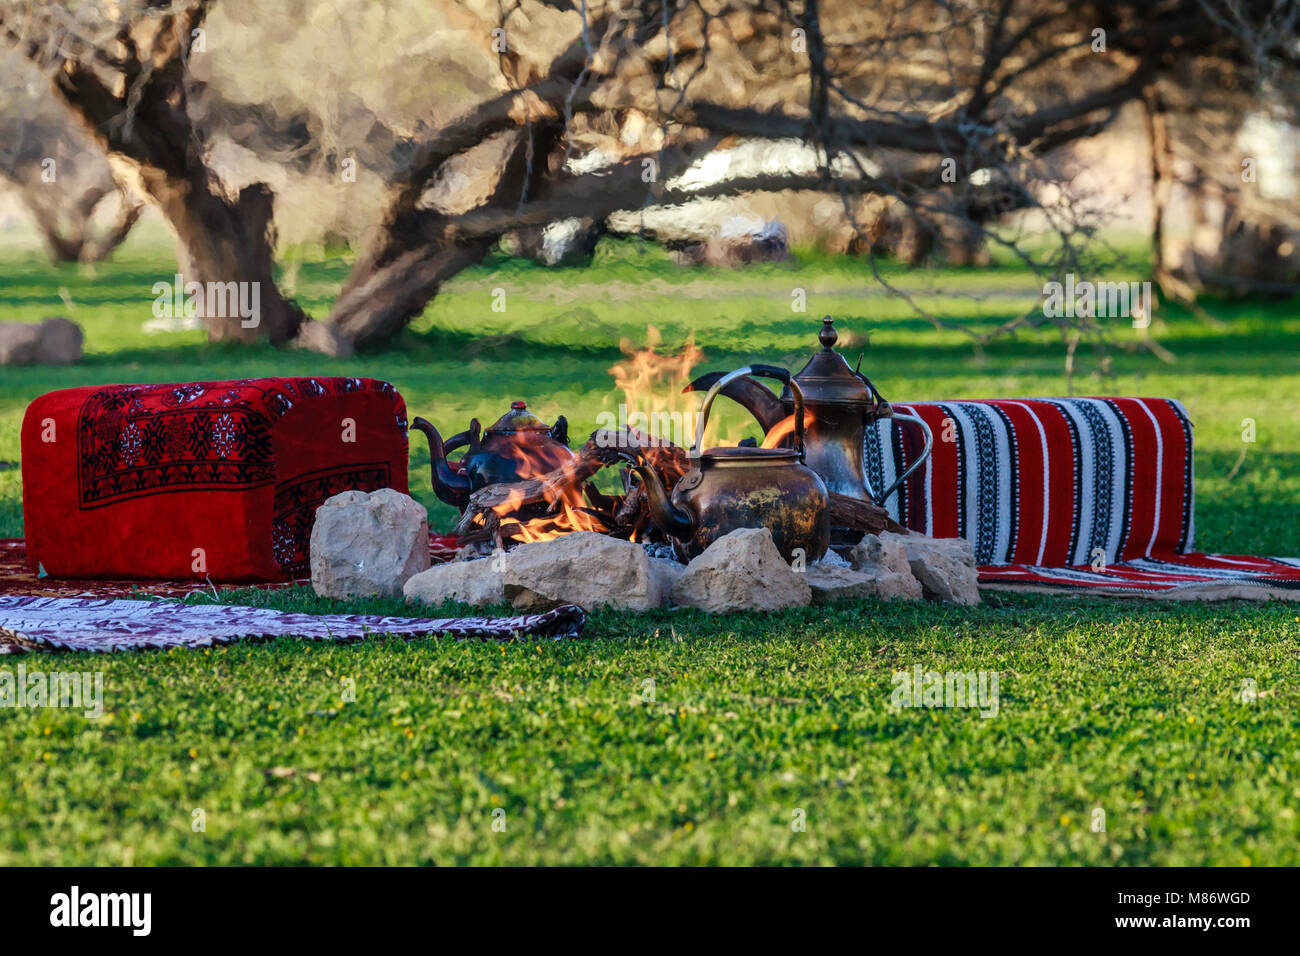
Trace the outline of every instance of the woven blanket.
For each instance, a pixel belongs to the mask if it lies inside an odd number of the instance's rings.
[[[411,637],[447,636],[457,638],[517,639],[522,638],[557,639],[580,637],[586,620],[582,608],[568,604],[543,613],[502,618],[433,619],[330,614],[317,615],[231,605],[188,605],[173,601],[111,600],[0,596],[0,654],[36,650],[111,651],[209,646],[240,640],[258,640],[288,635],[317,640],[348,641],[384,634]]]
[[[1300,596],[1300,560],[1194,552],[1193,428],[1184,406],[1174,400],[1155,398],[1049,398],[897,404],[897,409],[921,416],[934,435],[932,455],[885,504],[894,518],[909,528],[936,537],[964,537],[972,543],[983,584],[1040,589],[1089,589],[1100,593],[1187,592],[1185,596],[1245,596],[1254,587],[1256,596]],[[864,468],[873,489],[885,489],[919,457],[924,443],[919,427],[886,419],[868,431],[864,449]]]
[[[303,576],[308,566],[308,544],[317,506],[345,490],[407,489],[407,425],[404,401],[391,384],[370,378],[273,378],[157,385],[113,385],[64,389],[38,397],[27,409],[21,432],[25,535],[31,568],[57,578],[266,582]]]

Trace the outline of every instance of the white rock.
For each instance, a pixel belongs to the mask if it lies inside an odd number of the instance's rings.
[[[313,587],[319,596],[338,598],[399,595],[408,579],[429,567],[427,514],[423,506],[408,496],[392,489],[380,489],[372,493],[349,491],[333,496],[318,508],[310,540],[310,562]]]
[[[905,547],[903,543],[907,536],[886,532],[881,536],[867,533],[850,553],[850,563],[854,569],[874,574],[882,571],[911,574],[910,566]]]
[[[701,609],[713,613],[743,610],[777,610],[808,605],[813,595],[805,574],[794,571],[782,558],[767,528],[738,529],[716,540],[689,564],[672,589],[670,598],[674,604]]]
[[[593,532],[576,532],[550,540],[519,545],[505,556],[503,574],[504,596],[517,608],[531,610],[572,603],[589,610],[602,606],[641,611],[660,607],[665,601],[660,575],[651,567],[652,561],[640,545]]]
[[[921,585],[908,568],[901,573],[882,569],[875,573],[869,573],[848,568],[819,562],[808,567],[806,575],[812,594],[812,604],[822,604],[867,598],[919,600],[922,596]]]
[[[651,557],[650,566],[652,573],[657,578],[662,602],[666,605],[671,604],[671,592],[673,587],[685,572],[687,567],[674,559],[660,559]]]
[[[0,365],[53,365],[74,363],[82,357],[83,334],[79,325],[63,317],[49,317],[38,323],[0,322]]]
[[[831,566],[844,567],[851,567],[850,561],[843,557],[833,549],[828,549],[822,557],[815,563],[820,564],[826,564]]]
[[[505,603],[502,568],[504,562],[492,557],[477,560],[459,561],[437,564],[417,574],[406,581],[403,590],[407,603],[422,603],[437,606],[449,600],[477,606]]]
[[[970,542],[960,538],[937,539],[915,534],[903,535],[885,532],[879,537],[884,541],[901,541],[913,574],[921,583],[925,597],[930,600],[966,604],[979,604],[978,573]]]

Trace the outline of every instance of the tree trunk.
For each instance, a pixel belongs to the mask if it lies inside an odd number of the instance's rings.
[[[60,188],[36,179],[25,180],[10,173],[10,178],[46,243],[53,262],[96,262],[105,258],[124,241],[142,212],[142,206],[132,201],[116,182],[88,185],[75,197]],[[119,207],[112,223],[99,230],[95,229],[92,220],[96,210],[105,200],[114,195],[119,197]]]
[[[313,323],[303,329],[302,345],[336,356],[347,356],[354,350],[382,346],[401,332],[407,323],[421,312],[446,281],[483,259],[501,235],[465,237],[449,231],[439,236],[439,225],[447,219],[441,214],[414,208],[419,195],[412,195],[391,211],[383,235],[351,271],[324,329]],[[515,209],[526,191],[531,199],[546,193],[546,165],[563,129],[559,124],[546,124],[518,134],[490,197],[480,209]]]
[[[307,317],[295,302],[282,296],[274,278],[273,192],[263,183],[247,185],[233,200],[216,190],[206,168],[200,168],[188,179],[180,180],[148,170],[143,177],[146,190],[158,203],[172,225],[184,250],[179,270],[185,283],[198,282],[206,292],[199,300],[199,313],[208,329],[210,341],[254,342],[263,336],[275,345],[284,345],[295,337]]]
[[[201,0],[177,12],[143,20],[123,29],[116,39],[126,52],[125,57],[92,49],[82,60],[29,39],[21,45],[25,56],[51,76],[54,90],[107,153],[130,162],[138,172],[144,191],[158,203],[184,248],[180,270],[185,283],[200,283],[205,295],[194,297],[213,341],[253,342],[264,336],[277,345],[293,340],[305,318],[301,310],[278,291],[273,273],[272,191],[262,183],[246,186],[236,198],[228,196],[206,161],[206,131],[189,114],[186,89],[190,43],[212,2]]]
[[[1195,300],[1195,292],[1183,281],[1174,276],[1169,261],[1165,228],[1169,205],[1175,183],[1174,156],[1170,136],[1167,106],[1154,83],[1144,93],[1145,116],[1151,151],[1153,275],[1158,285],[1169,294],[1184,301]]]
[[[444,282],[483,259],[491,247],[492,239],[477,239],[466,242],[440,241],[404,253],[395,260],[382,265],[372,264],[352,272],[354,278],[336,302],[328,323],[333,338],[318,337],[323,333],[305,330],[309,347],[344,358],[356,349],[381,345],[399,334],[409,321],[420,314]]]

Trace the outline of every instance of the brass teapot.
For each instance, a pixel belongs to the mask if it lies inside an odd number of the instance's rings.
[[[547,473],[574,456],[568,445],[567,420],[561,415],[551,427],[528,410],[525,401],[514,401],[510,410],[480,435],[481,425],[477,418],[472,419],[469,429],[443,441],[437,429],[425,419],[416,416],[410,426],[423,432],[429,441],[431,462],[431,479],[434,491],[440,500],[464,510],[471,493],[489,484],[513,482]],[[448,454],[463,446],[468,446],[460,462],[455,464],[448,461]]]
[[[807,465],[821,477],[829,491],[882,505],[929,456],[933,439],[928,425],[917,416],[894,410],[865,375],[849,367],[842,355],[833,348],[838,338],[831,316],[825,317],[818,337],[823,349],[813,355],[792,381],[802,389],[809,415],[806,449]],[[878,496],[871,487],[863,467],[865,427],[883,417],[920,426],[925,436],[922,454]],[[686,387],[686,391],[720,387],[723,394],[736,401],[753,414],[768,435],[776,427],[788,427],[787,421],[795,410],[791,387],[787,387],[779,397],[750,377],[714,371],[697,378]]]
[[[656,472],[630,454],[624,455],[644,483],[652,521],[672,539],[678,557],[688,561],[704,551],[713,541],[738,528],[769,527],[778,550],[788,563],[800,558],[809,563],[823,557],[829,545],[829,498],[823,481],[804,462],[803,393],[788,370],[774,366],[753,365],[725,374],[711,386],[704,400],[695,441],[689,453],[695,467],[676,482],[670,498]],[[731,384],[753,376],[771,377],[781,380],[792,395],[795,414],[792,448],[718,447],[701,452],[700,448],[712,402]]]

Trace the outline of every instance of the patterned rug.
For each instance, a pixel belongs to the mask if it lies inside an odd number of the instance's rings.
[[[1095,569],[1088,565],[1059,568],[1025,565],[1004,565],[979,568],[980,588],[1039,593],[1074,591],[1104,597],[1146,597],[1179,600],[1274,599],[1300,601],[1300,558],[1266,558],[1237,555],[1191,553],[1137,559]]]
[[[531,638],[556,640],[581,636],[586,614],[577,606],[565,605],[544,613],[502,618],[431,619],[356,615],[317,615],[231,605],[189,605],[167,600],[92,599],[0,596],[0,655],[34,651],[112,651],[204,647],[241,640],[263,640],[281,636],[296,636],[314,640],[351,641],[384,634],[408,637],[488,638],[502,640]]]
[[[1075,591],[1103,595],[1217,599],[1231,597],[1300,599],[1300,559],[1198,553],[1194,551],[1193,426],[1182,404],[1164,398],[1048,398],[896,404],[896,409],[920,416],[933,432],[933,454],[885,504],[892,516],[910,529],[937,537],[963,537],[972,543],[983,586],[1029,591]],[[906,422],[884,420],[868,431],[864,449],[864,468],[872,488],[884,489],[919,457],[923,447],[922,430]]]

